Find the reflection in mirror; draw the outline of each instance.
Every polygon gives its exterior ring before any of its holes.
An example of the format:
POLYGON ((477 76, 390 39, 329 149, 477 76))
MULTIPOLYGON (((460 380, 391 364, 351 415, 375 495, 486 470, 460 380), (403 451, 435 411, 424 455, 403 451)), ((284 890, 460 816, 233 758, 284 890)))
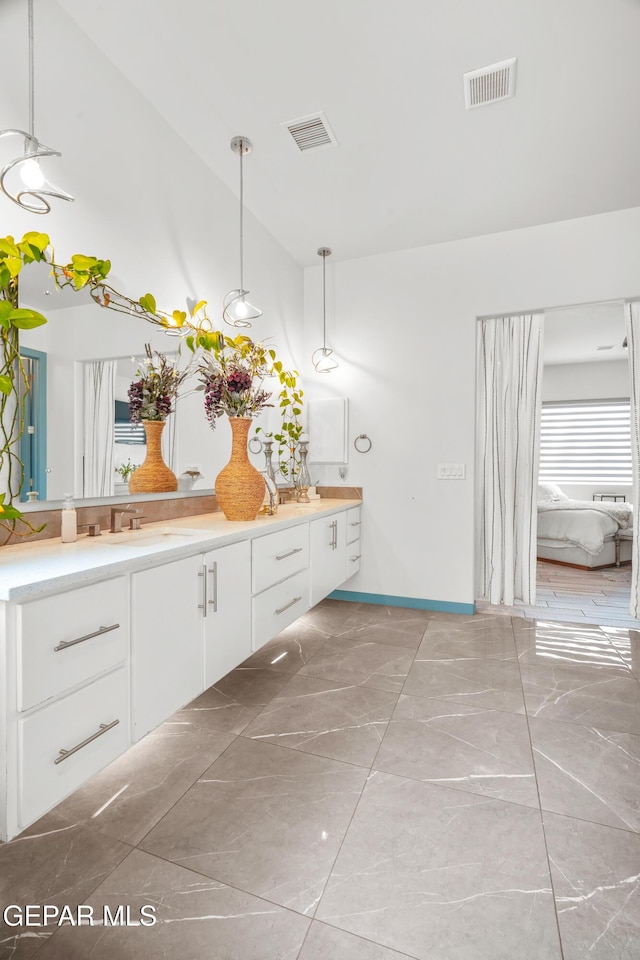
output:
MULTIPOLYGON (((116 419, 122 423, 125 403, 128 422, 128 387, 145 355, 144 344, 150 342, 152 349, 177 358, 176 341, 140 317, 122 315, 99 307, 85 291, 56 290, 46 264, 34 264, 24 271, 20 289, 20 305, 36 308, 48 318, 48 324, 33 330, 21 331, 20 346, 33 378, 34 391, 27 399, 28 420, 21 451, 26 473, 20 500, 58 501, 71 491, 76 499, 126 493, 126 489, 114 487, 122 480, 115 469, 129 460, 136 464, 143 461, 147 445, 116 439, 116 419)), ((210 492, 216 474, 224 462, 224 433, 220 444, 215 445, 202 410, 201 393, 181 398, 164 432, 163 455, 178 477, 187 470, 202 474, 195 482, 195 491, 210 492)), ((194 485, 193 479, 184 478, 185 489, 194 485)))
MULTIPOLYGON (((34 405, 36 420, 25 441, 33 450, 33 463, 41 467, 30 469, 20 500, 26 501, 30 492, 38 494, 37 500, 58 503, 70 491, 77 501, 92 496, 86 491, 98 488, 88 483, 86 478, 101 475, 105 489, 112 483, 115 496, 127 496, 126 490, 114 486, 122 480, 116 470, 122 463, 143 461, 145 447, 111 441, 104 445, 100 437, 94 437, 93 454, 84 427, 94 421, 91 405, 96 403, 95 389, 86 391, 85 378, 91 375, 97 383, 97 363, 110 364, 102 369, 113 384, 113 403, 108 403, 112 426, 103 430, 103 438, 116 435, 116 403, 126 402, 128 385, 134 377, 139 359, 145 356, 145 343, 165 355, 175 354, 178 341, 140 317, 103 309, 91 299, 88 291, 56 290, 48 264, 31 264, 20 276, 20 303, 42 312, 48 319, 47 325, 20 333, 21 353, 38 359, 42 373, 39 405, 34 405)), ((202 393, 194 391, 195 379, 178 402, 172 429, 163 431, 168 437, 162 453, 179 481, 179 492, 212 493, 216 475, 228 461, 231 448, 231 430, 226 416, 211 430, 204 415, 202 393)), ((279 431, 281 420, 276 398, 279 386, 275 379, 266 388, 274 391, 273 405, 260 415, 259 424, 264 433, 279 431)), ((253 465, 262 469, 263 456, 250 453, 253 465)), ((124 288, 116 276, 113 280, 115 288, 124 288)), ((186 363, 188 353, 184 347, 181 363, 186 363)), ((172 499, 177 494, 153 495, 172 499)))

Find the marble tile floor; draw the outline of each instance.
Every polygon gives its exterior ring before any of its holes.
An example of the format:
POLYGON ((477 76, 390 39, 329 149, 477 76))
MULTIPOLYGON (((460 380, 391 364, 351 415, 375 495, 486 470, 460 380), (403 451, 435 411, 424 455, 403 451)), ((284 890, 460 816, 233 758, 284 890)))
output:
POLYGON ((57 960, 412 960, 637 960, 640 954, 640 634, 629 628, 490 615, 464 616, 325 600, 16 839, 0 846, 0 902, 92 908, 94 923, 11 927, 15 914, 0 929, 0 958, 57 960), (132 926, 110 925, 119 907, 128 908, 132 926))

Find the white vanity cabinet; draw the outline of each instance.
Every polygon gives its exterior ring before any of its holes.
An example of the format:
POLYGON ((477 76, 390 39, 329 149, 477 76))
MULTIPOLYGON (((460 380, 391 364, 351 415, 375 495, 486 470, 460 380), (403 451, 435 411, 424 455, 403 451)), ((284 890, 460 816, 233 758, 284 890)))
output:
POLYGON ((131 574, 132 692, 133 738, 135 742, 158 725, 173 712, 197 696, 204 688, 202 599, 204 594, 202 556, 197 555, 131 574))
POLYGON ((310 605, 310 579, 309 562, 310 550, 309 523, 302 523, 288 529, 271 533, 252 540, 252 647, 256 650, 278 634, 308 609, 310 605))
POLYGON ((145 552, 145 538, 120 547, 125 541, 79 541, 68 549, 54 543, 17 548, 4 563, 0 551, 0 840, 10 840, 176 711, 223 677, 346 580, 357 569, 360 551, 360 509, 337 502, 315 504, 313 510, 295 507, 267 520, 260 518, 241 528, 207 517, 203 525, 179 540, 168 537, 145 552), (42 575, 43 563, 51 576, 42 575))
POLYGON ((129 603, 128 578, 120 577, 15 605, 4 611, 16 640, 5 649, 8 677, 15 678, 15 683, 8 683, 4 691, 7 701, 7 767, 17 775, 7 779, 6 804, 8 821, 15 824, 12 834, 27 826, 127 749, 130 743, 129 675, 127 665, 129 650, 129 603))
POLYGON ((344 511, 310 521, 311 607, 318 603, 346 579, 346 515, 344 511))
POLYGON ((251 545, 249 541, 243 541, 208 552, 202 559, 203 591, 202 597, 204 629, 204 689, 208 688, 250 656, 251 650, 251 545))
POLYGON ((251 654, 251 541, 243 541, 190 557, 132 574, 132 704, 134 741, 139 739, 226 674, 251 654))

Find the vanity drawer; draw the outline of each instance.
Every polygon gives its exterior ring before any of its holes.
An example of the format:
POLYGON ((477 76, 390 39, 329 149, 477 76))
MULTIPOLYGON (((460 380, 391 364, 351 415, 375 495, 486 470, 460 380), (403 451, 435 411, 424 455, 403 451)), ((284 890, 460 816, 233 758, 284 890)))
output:
POLYGON ((17 606, 18 710, 23 711, 59 695, 123 662, 128 654, 128 591, 126 578, 121 577, 17 606))
POLYGON ((349 544, 360 538, 361 522, 361 510, 360 505, 349 509, 347 512, 346 527, 346 542, 349 544))
POLYGON ((309 569, 296 574, 285 581, 272 587, 253 598, 253 649, 255 650, 274 637, 310 608, 309 598, 310 590, 309 569))
POLYGON ((130 741, 129 733, 128 674, 124 667, 119 669, 18 721, 19 816, 21 828, 27 826, 127 749, 130 741))
POLYGON ((347 545, 346 574, 345 579, 348 579, 356 573, 360 568, 361 546, 360 540, 356 540, 347 545))
POLYGON ((308 567, 309 563, 309 526, 307 522, 294 527, 254 539, 252 543, 252 593, 257 594, 269 587, 284 580, 293 574, 308 567))

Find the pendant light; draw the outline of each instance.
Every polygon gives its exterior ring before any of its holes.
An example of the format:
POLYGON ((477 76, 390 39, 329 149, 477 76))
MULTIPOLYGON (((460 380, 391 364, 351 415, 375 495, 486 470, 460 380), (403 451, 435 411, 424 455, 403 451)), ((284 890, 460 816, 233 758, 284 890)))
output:
POLYGON ((323 259, 323 273, 322 277, 323 295, 323 346, 314 351, 312 355, 312 361, 316 371, 321 373, 330 371, 337 368, 339 364, 332 355, 334 351, 326 346, 326 258, 331 255, 331 249, 327 247, 320 247, 317 252, 323 259))
POLYGON ((240 279, 239 288, 229 292, 224 299, 223 306, 223 320, 231 326, 245 328, 251 326, 251 321, 262 316, 262 311, 250 303, 247 299, 248 291, 244 289, 243 238, 243 157, 252 151, 252 144, 246 137, 238 136, 231 140, 230 146, 233 152, 239 155, 240 167, 240 228, 239 232, 240 244, 240 279))
POLYGON ((50 212, 51 207, 47 198, 51 197, 67 201, 73 201, 73 197, 49 182, 45 177, 40 167, 39 159, 43 157, 61 156, 61 153, 41 143, 34 134, 34 51, 33 0, 28 0, 29 79, 29 133, 15 128, 0 130, 0 138, 11 136, 23 137, 24 143, 24 152, 6 164, 0 171, 0 187, 7 197, 20 206, 32 213, 45 214, 50 212), (6 182, 6 176, 15 169, 14 185, 13 190, 6 182))

